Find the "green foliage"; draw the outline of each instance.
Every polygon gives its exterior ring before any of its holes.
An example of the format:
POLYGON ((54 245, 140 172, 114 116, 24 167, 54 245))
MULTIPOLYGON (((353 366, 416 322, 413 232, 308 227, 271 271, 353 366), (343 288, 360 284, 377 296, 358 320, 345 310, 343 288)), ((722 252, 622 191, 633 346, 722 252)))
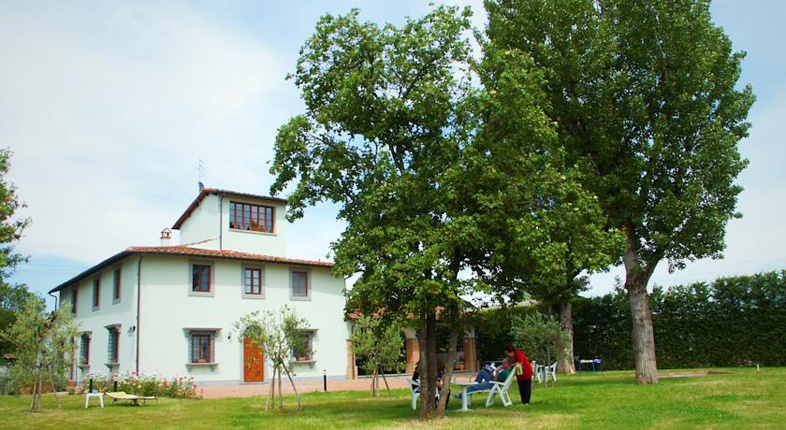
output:
POLYGON ((782 271, 719 279, 708 285, 700 283, 670 288, 668 291, 653 295, 653 308, 657 348, 665 367, 704 366, 708 365, 735 366, 756 364, 767 365, 786 365, 786 354, 779 347, 786 339, 786 272, 782 271))
MULTIPOLYGON (((132 394, 146 396, 150 396, 183 399, 197 399, 201 398, 204 390, 200 390, 195 382, 193 377, 175 377, 168 379, 159 376, 141 375, 132 372, 124 375, 118 375, 117 380, 117 387, 116 391, 121 391, 132 394)), ((93 380, 93 389, 103 392, 110 392, 115 391, 115 381, 113 375, 94 375, 93 380)), ((82 392, 86 392, 89 388, 89 379, 84 379, 81 386, 82 392)))
POLYGON ((561 138, 572 155, 597 174, 591 183, 613 225, 622 229, 629 225, 642 265, 653 265, 665 257, 673 267, 681 267, 688 259, 716 256, 723 247, 723 233, 727 221, 737 215, 734 209, 741 188, 733 181, 747 163, 738 155, 737 142, 746 135, 750 125, 745 120, 754 99, 750 87, 737 90, 742 53, 733 53, 730 39, 710 20, 709 0, 647 1, 608 1, 600 3, 589 0, 501 0, 486 2, 490 12, 489 37, 497 44, 526 52, 545 73, 544 90, 549 94, 549 116, 557 121, 561 138))
POLYGON ((26 302, 23 309, 15 313, 16 319, 12 326, 0 332, 1 337, 12 344, 15 361, 9 372, 17 387, 33 386, 34 403, 40 409, 40 393, 37 401, 35 386, 44 383, 51 384, 54 390, 61 391, 65 386, 67 372, 70 366, 70 355, 73 351, 73 339, 77 333, 78 329, 69 306, 66 306, 47 314, 42 299, 32 298, 26 302))
POLYGON ((0 364, 0 395, 10 395, 15 394, 19 392, 19 388, 14 380, 10 374, 10 370, 4 364, 0 364))
MULTIPOLYGON (((470 10, 436 6, 431 13, 398 26, 360 22, 356 10, 344 16, 324 16, 301 50, 295 73, 291 76, 306 102, 306 112, 279 128, 271 173, 276 176, 272 194, 289 189, 290 219, 300 217, 305 207, 325 200, 340 203, 339 217, 346 222, 346 229, 332 247, 336 257, 335 271, 342 276, 361 274, 349 294, 348 308, 370 315, 384 309, 385 319, 413 316, 423 347, 422 373, 432 379, 431 366, 436 366, 436 309, 447 319, 466 306, 461 297, 477 291, 489 293, 501 301, 518 301, 524 294, 524 287, 533 279, 552 278, 565 279, 566 241, 554 236, 570 226, 587 241, 576 240, 583 264, 599 264, 588 260, 604 260, 597 247, 587 254, 582 248, 608 233, 597 202, 579 181, 584 172, 567 159, 543 107, 549 102, 540 88, 543 77, 528 56, 483 44, 483 59, 473 58, 468 37, 470 10)), ((424 388, 431 390, 435 381, 424 381, 424 388)), ((423 408, 424 419, 431 412, 423 408)))
MULTIPOLYGON (((7 182, 7 175, 9 171, 11 153, 9 149, 0 149, 0 331, 6 330, 13 324, 15 312, 22 310, 26 302, 35 295, 23 285, 10 285, 6 282, 18 264, 26 262, 27 258, 13 252, 12 243, 20 238, 24 229, 29 223, 30 219, 14 219, 14 215, 19 208, 25 205, 19 202, 15 187, 12 183, 7 182)), ((5 340, 0 340, 0 357, 7 353, 11 352, 11 344, 5 340)))
POLYGON ((559 138, 569 157, 586 175, 586 185, 598 198, 608 225, 624 232, 627 239, 623 259, 626 269, 626 287, 630 295, 638 382, 657 382, 654 345, 646 286, 657 264, 665 259, 673 271, 698 258, 721 257, 727 221, 740 216, 735 209, 741 187, 734 182, 747 163, 740 155, 736 144, 748 134, 747 114, 754 100, 751 87, 737 88, 744 53, 734 53, 728 36, 710 20, 709 0, 640 1, 546 0, 488 0, 489 24, 487 33, 493 45, 527 54, 543 74, 542 89, 548 96, 547 115, 555 122, 559 138))
MULTIPOLYGON (((23 231, 30 221, 29 219, 12 219, 17 209, 26 206, 19 202, 15 186, 11 183, 7 182, 7 177, 10 167, 10 158, 12 153, 8 148, 0 149, 0 278, 5 281, 18 263, 26 261, 26 258, 14 253, 11 243, 17 240, 21 237, 23 231)), ((5 302, 4 297, 1 301, 5 302)))
POLYGON ((472 204, 468 208, 480 221, 481 229, 476 239, 484 252, 470 262, 479 279, 500 302, 519 302, 528 293, 551 303, 574 294, 574 284, 566 291, 566 284, 583 270, 600 270, 616 258, 620 243, 619 232, 607 229, 596 197, 582 184, 585 174, 568 158, 548 117, 544 111, 548 103, 541 86, 544 77, 528 56, 516 51, 499 49, 495 45, 485 44, 483 60, 477 69, 485 91, 472 107, 480 123, 475 142, 467 151, 467 184, 461 193, 478 198, 478 205, 472 204))
POLYGON ((461 284, 454 282, 460 261, 453 262, 453 240, 465 240, 475 232, 469 229, 456 235, 445 232, 445 218, 452 193, 447 189, 445 170, 456 164, 461 144, 458 124, 462 101, 469 93, 468 83, 462 79, 469 66, 469 46, 464 35, 468 27, 467 12, 441 7, 420 20, 410 20, 401 27, 359 22, 357 9, 344 16, 324 16, 319 22, 315 33, 303 47, 293 79, 306 101, 307 115, 295 117, 280 129, 276 141, 276 155, 271 171, 278 176, 271 192, 280 193, 290 181, 296 185, 288 199, 291 218, 302 216, 302 207, 325 199, 341 203, 339 217, 347 221, 347 229, 332 247, 336 255, 336 271, 345 277, 360 271, 361 275, 350 293, 351 307, 370 315, 382 308, 393 317, 430 310, 456 300, 461 284))
MULTIPOLYGON (((780 346, 786 339, 786 271, 718 279, 710 284, 700 283, 672 287, 667 290, 656 288, 651 295, 651 303, 658 360, 662 368, 754 365, 779 366, 786 365, 786 354, 780 346)), ((575 351, 579 358, 602 358, 604 369, 629 369, 634 365, 629 345, 630 318, 626 296, 620 288, 612 293, 601 297, 577 300, 574 307, 575 351)))
POLYGON ((518 307, 511 307, 488 309, 479 312, 472 322, 475 332, 477 356, 480 362, 493 361, 499 362, 504 356, 504 349, 507 344, 516 343, 516 338, 512 323, 516 320, 520 320, 538 312, 534 307, 518 307))
MULTIPOLYGON (((36 295, 29 290, 23 285, 10 285, 5 282, 4 279, 0 279, 0 331, 8 329, 15 321, 16 313, 23 310, 24 306, 28 301, 37 299, 36 295)), ((0 357, 13 351, 13 346, 10 341, 0 337, 0 357)))
POLYGON ((517 316, 512 316, 512 329, 516 346, 527 354, 530 359, 542 364, 549 365, 556 360, 559 352, 565 350, 572 340, 569 334, 561 329, 560 323, 555 318, 538 313, 534 313, 521 318, 517 316))
MULTIPOLYGON (((358 21, 357 9, 342 17, 328 15, 319 20, 315 33, 302 47, 293 79, 306 104, 306 113, 293 118, 278 130, 271 173, 277 176, 270 193, 276 194, 294 184, 289 200, 289 219, 300 217, 305 206, 326 200, 340 203, 339 217, 348 226, 332 247, 335 254, 335 273, 345 276, 361 273, 349 294, 348 308, 370 315, 384 309, 384 319, 414 316, 416 326, 429 327, 423 335, 435 339, 434 326, 437 307, 453 313, 464 303, 459 297, 469 285, 458 281, 458 272, 467 265, 468 256, 481 242, 482 231, 472 213, 464 216, 467 197, 461 188, 468 178, 461 167, 463 149, 470 144, 471 131, 463 123, 472 120, 466 109, 475 93, 470 82, 469 10, 439 6, 421 19, 409 19, 400 27, 358 21)), ((436 346, 433 340, 423 351, 435 368, 436 346)), ((437 374, 423 367, 427 380, 437 374)), ((429 406, 421 410, 428 416, 432 413, 429 406)), ((433 390, 434 380, 423 385, 433 390)))
MULTIPOLYGON (((400 359, 402 345, 404 341, 400 324, 386 322, 379 318, 363 315, 355 323, 352 335, 352 345, 356 360, 367 373, 373 376, 372 389, 372 396, 379 396, 379 384, 377 378, 385 370, 396 372, 402 371, 405 365, 400 359)), ((388 395, 391 392, 388 387, 388 395)))

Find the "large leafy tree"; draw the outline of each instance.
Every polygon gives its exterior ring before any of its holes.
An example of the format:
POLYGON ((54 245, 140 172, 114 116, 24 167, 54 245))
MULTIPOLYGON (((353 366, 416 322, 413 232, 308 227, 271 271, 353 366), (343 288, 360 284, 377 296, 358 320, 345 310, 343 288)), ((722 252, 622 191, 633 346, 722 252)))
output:
MULTIPOLYGON (((472 59, 467 35, 469 10, 439 7, 421 19, 410 19, 402 27, 359 22, 357 10, 343 16, 321 18, 315 33, 303 46, 293 78, 306 104, 306 114, 293 118, 280 128, 276 142, 276 155, 271 171, 278 178, 270 191, 275 194, 289 189, 290 219, 302 216, 305 206, 326 200, 340 203, 339 217, 348 227, 333 245, 337 272, 343 275, 361 274, 350 293, 349 309, 392 318, 412 317, 421 347, 421 419, 435 416, 433 404, 436 382, 436 315, 451 328, 446 380, 450 379, 466 292, 484 291, 506 298, 520 297, 525 278, 548 271, 564 246, 550 240, 555 213, 566 195, 579 195, 584 202, 589 196, 565 169, 565 153, 559 148, 549 121, 540 107, 544 102, 531 62, 519 55, 488 50, 479 64, 472 59)), ((436 415, 443 415, 448 383, 444 385, 436 415)))
MULTIPOLYGON (((438 306, 455 311, 460 288, 458 277, 462 257, 455 258, 445 241, 446 195, 435 191, 444 181, 445 170, 455 165, 459 146, 456 134, 460 106, 469 84, 460 80, 458 66, 468 67, 469 47, 463 35, 468 26, 467 18, 443 7, 421 20, 410 20, 401 28, 359 22, 357 9, 344 16, 324 16, 319 22, 315 33, 303 46, 293 78, 306 104, 307 114, 293 118, 278 131, 275 161, 270 171, 278 176, 271 192, 282 192, 290 181, 297 181, 290 197, 290 218, 300 217, 304 206, 326 199, 342 204, 338 217, 347 221, 347 228, 333 247, 336 257, 336 271, 345 275, 361 273, 350 294, 350 306, 370 315, 383 309, 382 318, 413 314, 415 326, 420 326, 422 388, 425 399, 434 399, 436 383, 436 314, 438 306)), ((434 414, 433 402, 423 401, 422 417, 429 418, 434 414)))
POLYGON ((666 260, 671 270, 684 267, 687 262, 706 257, 719 258, 723 249, 725 226, 730 219, 740 216, 734 208, 741 189, 734 181, 746 164, 737 150, 737 142, 748 134, 746 117, 754 99, 750 87, 737 88, 743 54, 733 51, 729 38, 710 19, 709 0, 487 0, 486 5, 489 15, 488 36, 495 45, 528 54, 544 74, 542 89, 548 94, 548 114, 557 124, 560 139, 570 158, 588 173, 588 185, 597 195, 610 225, 625 231, 625 248, 622 255, 633 322, 632 341, 638 383, 657 383, 657 367, 647 285, 659 261, 666 260))

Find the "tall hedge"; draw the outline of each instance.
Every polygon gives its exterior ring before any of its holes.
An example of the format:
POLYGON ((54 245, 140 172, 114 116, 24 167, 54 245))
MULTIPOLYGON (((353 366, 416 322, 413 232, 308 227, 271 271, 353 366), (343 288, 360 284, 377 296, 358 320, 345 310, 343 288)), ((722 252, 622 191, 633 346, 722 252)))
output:
MULTIPOLYGON (((651 307, 655 332, 656 350, 659 368, 678 368, 751 365, 780 366, 786 365, 786 304, 786 271, 727 278, 720 278, 710 284, 696 283, 667 289, 655 288, 651 296, 651 307)), ((630 320, 627 295, 619 289, 602 297, 590 298, 577 298, 574 307, 574 352, 578 358, 602 358, 605 369, 630 369, 634 366, 630 344, 630 320)))
POLYGON ((621 288, 604 296, 591 298, 576 297, 573 308, 574 316, 574 355, 576 359, 582 359, 599 358, 603 359, 603 367, 609 369, 629 369, 634 367, 634 361, 631 348, 631 314, 627 295, 621 288))

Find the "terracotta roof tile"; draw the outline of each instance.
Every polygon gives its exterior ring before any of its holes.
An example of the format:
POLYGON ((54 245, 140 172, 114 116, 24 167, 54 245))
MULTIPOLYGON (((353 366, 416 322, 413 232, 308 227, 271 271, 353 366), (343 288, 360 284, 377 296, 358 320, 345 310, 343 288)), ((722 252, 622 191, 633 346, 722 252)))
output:
POLYGON ((238 260, 263 262, 318 267, 331 268, 335 265, 331 262, 296 259, 240 252, 239 251, 206 249, 183 246, 160 246, 156 247, 136 246, 127 249, 113 256, 86 270, 49 291, 49 293, 54 293, 78 282, 123 259, 136 254, 147 255, 151 254, 164 255, 192 256, 238 260))
POLYGON ((185 246, 170 246, 148 247, 139 246, 126 248, 127 252, 135 253, 154 254, 183 255, 235 259, 281 263, 332 268, 335 264, 328 262, 296 259, 258 254, 248 253, 231 250, 222 250, 198 248, 185 246))

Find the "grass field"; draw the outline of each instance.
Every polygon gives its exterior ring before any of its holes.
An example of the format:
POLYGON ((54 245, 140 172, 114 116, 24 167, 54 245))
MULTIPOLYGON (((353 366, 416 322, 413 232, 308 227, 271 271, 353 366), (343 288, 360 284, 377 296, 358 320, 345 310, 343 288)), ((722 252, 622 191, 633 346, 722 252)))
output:
POLYGON ((302 396, 304 410, 298 411, 293 397, 285 397, 284 412, 264 412, 265 397, 206 400, 166 400, 142 406, 108 404, 101 410, 93 398, 91 408, 84 409, 84 396, 67 396, 62 399, 62 408, 58 409, 51 395, 45 397, 43 412, 29 413, 30 397, 0 396, 0 427, 6 429, 180 429, 257 428, 261 429, 408 428, 515 429, 525 428, 592 429, 654 429, 693 428, 733 429, 786 428, 786 368, 761 369, 712 369, 725 373, 694 376, 688 371, 663 371, 659 385, 635 386, 632 372, 586 373, 561 377, 555 387, 534 386, 532 405, 526 406, 516 404, 506 409, 498 402, 490 408, 483 408, 483 402, 476 399, 473 410, 467 413, 459 412, 460 403, 453 398, 445 419, 422 423, 417 420, 417 413, 410 409, 409 390, 395 390, 392 397, 370 398, 367 392, 308 393, 302 396))

